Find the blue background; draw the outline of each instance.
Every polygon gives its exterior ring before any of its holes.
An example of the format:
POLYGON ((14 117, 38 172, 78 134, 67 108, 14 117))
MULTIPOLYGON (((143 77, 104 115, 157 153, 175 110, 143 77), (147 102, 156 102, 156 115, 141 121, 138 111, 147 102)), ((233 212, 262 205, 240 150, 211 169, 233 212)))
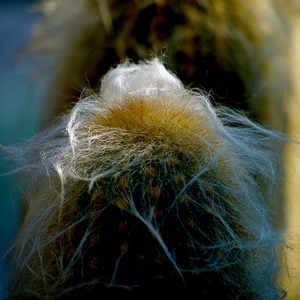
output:
MULTIPOLYGON (((16 60, 17 56, 30 38, 33 26, 40 16, 30 8, 35 1, 0 0, 0 144, 7 146, 21 143, 35 134, 38 126, 42 108, 41 97, 43 83, 31 76, 34 68, 34 62, 32 58, 16 60)), ((5 253, 15 234, 20 220, 21 197, 19 196, 18 183, 15 177, 11 175, 4 175, 11 170, 11 164, 4 159, 4 153, 0 151, 0 257, 5 253)), ((4 261, 0 259, 0 300, 4 295, 4 285, 7 278, 7 267, 4 261)))

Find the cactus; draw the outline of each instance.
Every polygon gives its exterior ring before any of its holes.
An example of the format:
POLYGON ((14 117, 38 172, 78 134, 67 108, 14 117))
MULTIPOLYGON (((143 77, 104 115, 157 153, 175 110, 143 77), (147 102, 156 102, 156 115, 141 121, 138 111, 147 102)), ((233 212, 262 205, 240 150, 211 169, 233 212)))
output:
POLYGON ((187 90, 175 75, 167 71, 159 58, 137 64, 126 62, 109 71, 102 80, 99 94, 85 89, 75 107, 54 125, 25 144, 20 151, 15 151, 15 159, 20 160, 24 184, 27 189, 28 211, 11 251, 12 259, 10 299, 67 299, 120 296, 124 297, 165 295, 172 297, 181 292, 204 299, 242 299, 280 299, 285 295, 276 282, 284 243, 272 226, 268 208, 276 186, 280 147, 284 137, 260 126, 233 110, 219 106, 213 107, 207 94, 198 90, 187 90))

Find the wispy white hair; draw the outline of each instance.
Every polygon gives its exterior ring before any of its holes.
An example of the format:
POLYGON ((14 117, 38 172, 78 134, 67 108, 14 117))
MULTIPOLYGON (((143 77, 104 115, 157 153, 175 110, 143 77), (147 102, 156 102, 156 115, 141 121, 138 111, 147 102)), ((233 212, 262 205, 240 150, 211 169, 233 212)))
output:
POLYGON ((44 299, 94 297, 117 295, 167 295, 171 297, 182 291, 191 296, 214 300, 222 294, 222 299, 281 299, 284 294, 277 282, 281 257, 282 240, 271 224, 268 204, 273 198, 277 185, 281 136, 254 123, 242 115, 228 108, 212 106, 207 95, 197 91, 186 90, 176 76, 169 73, 158 59, 133 65, 128 61, 109 71, 102 80, 99 94, 86 90, 74 108, 57 123, 25 144, 21 149, 11 149, 19 163, 24 186, 27 191, 28 211, 11 251, 12 261, 11 279, 9 287, 11 299, 44 299))

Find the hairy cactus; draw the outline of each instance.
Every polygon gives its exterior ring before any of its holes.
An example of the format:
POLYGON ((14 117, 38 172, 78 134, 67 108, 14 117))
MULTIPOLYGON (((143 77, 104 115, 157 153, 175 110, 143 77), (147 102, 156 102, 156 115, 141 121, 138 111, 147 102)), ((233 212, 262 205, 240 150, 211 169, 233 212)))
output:
POLYGON ((268 211, 269 203, 272 199, 278 177, 281 136, 256 124, 237 112, 223 107, 212 107, 206 94, 198 90, 187 90, 177 78, 166 70, 158 58, 138 64, 125 63, 109 71, 102 80, 99 94, 86 89, 75 107, 54 125, 25 144, 21 150, 12 151, 19 162, 27 191, 28 211, 11 251, 12 261, 11 278, 9 287, 11 299, 65 299, 110 297, 114 295, 126 297, 167 295, 171 297, 181 292, 204 299, 243 299, 281 299, 284 293, 276 282, 281 256, 282 241, 278 233, 273 229, 268 211))

